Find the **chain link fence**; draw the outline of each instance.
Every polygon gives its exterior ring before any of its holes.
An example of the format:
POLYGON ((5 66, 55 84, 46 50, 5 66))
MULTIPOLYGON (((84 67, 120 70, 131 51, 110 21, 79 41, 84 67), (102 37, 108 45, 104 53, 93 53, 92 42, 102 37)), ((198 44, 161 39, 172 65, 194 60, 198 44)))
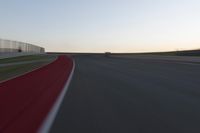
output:
POLYGON ((27 43, 15 41, 8 40, 2 39, 0 39, 0 54, 18 53, 44 53, 45 51, 45 49, 41 47, 27 43))

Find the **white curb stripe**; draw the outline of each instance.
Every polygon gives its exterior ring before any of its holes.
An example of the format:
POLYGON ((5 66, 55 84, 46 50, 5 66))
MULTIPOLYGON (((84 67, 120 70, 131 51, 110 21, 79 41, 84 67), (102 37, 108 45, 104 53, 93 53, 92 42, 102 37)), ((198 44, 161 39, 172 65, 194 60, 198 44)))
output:
POLYGON ((44 121, 41 127, 38 132, 39 133, 49 133, 51 126, 52 126, 58 112, 62 102, 67 91, 73 76, 75 68, 75 62, 73 59, 73 67, 69 77, 66 84, 65 85, 65 86, 61 92, 52 108, 47 116, 47 117, 44 121))

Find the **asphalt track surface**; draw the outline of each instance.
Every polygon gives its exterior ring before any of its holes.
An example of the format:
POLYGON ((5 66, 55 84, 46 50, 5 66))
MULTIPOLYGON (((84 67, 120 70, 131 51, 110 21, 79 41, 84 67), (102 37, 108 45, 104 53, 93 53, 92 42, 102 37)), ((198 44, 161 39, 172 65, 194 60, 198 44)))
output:
POLYGON ((106 58, 102 56, 76 56, 75 59, 76 64, 75 71, 71 84, 55 121, 51 129, 51 133, 200 133, 200 64, 197 64, 178 62, 160 59, 130 58, 124 58, 116 57, 106 58))
POLYGON ((19 77, 7 81, 0 84, 0 133, 36 133, 41 127, 49 112, 53 106, 57 98, 65 85, 67 81, 72 69, 73 63, 71 59, 64 56, 60 56, 57 60, 41 68, 29 73, 19 77))

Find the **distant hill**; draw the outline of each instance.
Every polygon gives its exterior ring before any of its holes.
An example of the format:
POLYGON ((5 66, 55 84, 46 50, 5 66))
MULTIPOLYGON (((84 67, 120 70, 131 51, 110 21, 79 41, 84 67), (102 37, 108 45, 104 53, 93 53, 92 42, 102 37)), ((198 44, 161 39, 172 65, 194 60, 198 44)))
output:
POLYGON ((147 54, 160 55, 164 55, 179 56, 200 56, 200 49, 196 49, 198 50, 188 50, 178 51, 162 52, 154 52, 138 53, 112 53, 108 52, 104 53, 80 53, 76 52, 78 53, 74 53, 66 52, 67 53, 63 52, 47 52, 47 54, 61 54, 76 55, 89 55, 94 54, 92 55, 96 54, 94 55, 109 54, 107 53, 114 55, 134 55, 147 54))
POLYGON ((196 50, 190 50, 178 51, 164 52, 159 52, 145 53, 146 54, 155 54, 164 55, 168 55, 183 56, 200 56, 200 49, 196 50))

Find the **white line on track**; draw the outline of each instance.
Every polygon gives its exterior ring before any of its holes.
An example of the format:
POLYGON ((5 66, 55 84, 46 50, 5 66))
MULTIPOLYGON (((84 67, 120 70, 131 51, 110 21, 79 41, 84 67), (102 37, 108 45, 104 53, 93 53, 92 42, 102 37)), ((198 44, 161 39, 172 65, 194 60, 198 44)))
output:
POLYGON ((49 133, 51 126, 52 126, 58 112, 64 98, 69 86, 73 76, 75 68, 75 62, 73 59, 73 67, 69 77, 65 85, 65 86, 58 97, 52 108, 47 116, 38 132, 39 133, 49 133))

